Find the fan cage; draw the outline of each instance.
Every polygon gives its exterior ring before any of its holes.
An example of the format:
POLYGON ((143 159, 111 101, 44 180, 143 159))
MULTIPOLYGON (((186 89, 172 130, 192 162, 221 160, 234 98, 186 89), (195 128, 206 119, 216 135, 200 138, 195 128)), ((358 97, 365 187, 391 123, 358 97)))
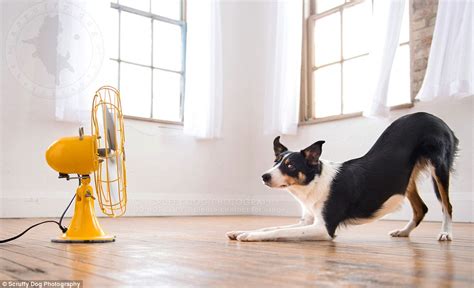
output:
POLYGON ((121 106, 120 93, 116 88, 109 86, 104 86, 95 92, 92 109, 92 134, 96 136, 97 148, 102 150, 106 153, 99 156, 99 150, 96 151, 99 162, 98 168, 94 173, 94 179, 96 190, 97 198, 100 208, 104 214, 110 217, 118 217, 122 215, 126 212, 127 197, 126 182, 125 152, 124 147, 125 138, 124 131, 123 115, 121 106), (108 135, 106 131, 108 131, 106 109, 110 112, 115 124, 114 131, 116 150, 112 151, 107 140, 108 135), (115 160, 116 168, 113 171, 113 164, 115 160))

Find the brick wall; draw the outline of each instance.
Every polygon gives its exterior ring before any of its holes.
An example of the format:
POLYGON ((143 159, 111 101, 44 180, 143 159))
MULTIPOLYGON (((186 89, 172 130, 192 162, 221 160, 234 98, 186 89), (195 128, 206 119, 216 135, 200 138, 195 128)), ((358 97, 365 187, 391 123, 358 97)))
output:
POLYGON ((409 0, 410 8, 410 20, 411 72, 411 94, 413 99, 415 97, 421 87, 426 70, 428 58, 432 40, 438 4, 438 0, 409 0))

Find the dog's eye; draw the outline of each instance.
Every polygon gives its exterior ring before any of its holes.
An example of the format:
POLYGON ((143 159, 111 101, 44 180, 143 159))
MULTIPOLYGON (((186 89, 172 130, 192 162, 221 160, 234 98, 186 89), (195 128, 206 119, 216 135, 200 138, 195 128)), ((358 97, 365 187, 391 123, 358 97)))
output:
POLYGON ((289 164, 287 165, 288 169, 293 170, 296 168, 291 164, 289 164))

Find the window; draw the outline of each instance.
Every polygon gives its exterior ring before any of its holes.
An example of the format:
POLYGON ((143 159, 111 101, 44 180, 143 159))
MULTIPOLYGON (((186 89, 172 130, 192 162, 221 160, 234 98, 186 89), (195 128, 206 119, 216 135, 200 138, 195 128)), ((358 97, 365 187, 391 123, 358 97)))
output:
POLYGON ((183 122, 185 68, 186 30, 184 0, 119 0, 118 3, 112 2, 111 6, 118 29, 115 37, 117 46, 110 60, 118 76, 118 87, 121 92, 123 111, 126 116, 141 119, 150 119, 167 122, 183 122))
MULTIPOLYGON (((308 103, 304 113, 304 121, 310 121, 314 119, 327 120, 360 115, 368 96, 367 85, 369 47, 370 43, 370 23, 373 1, 369 0, 310 0, 310 15, 308 19, 308 82, 308 92, 304 103, 308 103)), ((411 104, 410 87, 410 65, 408 11, 408 2, 405 7, 400 38, 392 70, 388 94, 388 102, 391 107, 406 104, 411 104)))

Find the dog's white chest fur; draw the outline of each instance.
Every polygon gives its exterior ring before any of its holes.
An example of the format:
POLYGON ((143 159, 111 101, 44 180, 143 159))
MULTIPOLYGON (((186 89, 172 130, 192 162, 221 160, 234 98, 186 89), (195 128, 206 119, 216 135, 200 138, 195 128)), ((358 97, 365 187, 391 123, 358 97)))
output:
POLYGON ((336 175, 341 164, 327 161, 321 160, 323 164, 321 174, 306 186, 300 186, 296 185, 288 187, 288 190, 298 201, 302 207, 304 217, 304 214, 309 214, 314 217, 314 222, 323 222, 322 215, 322 210, 324 202, 326 201, 330 190, 332 181, 336 175))

